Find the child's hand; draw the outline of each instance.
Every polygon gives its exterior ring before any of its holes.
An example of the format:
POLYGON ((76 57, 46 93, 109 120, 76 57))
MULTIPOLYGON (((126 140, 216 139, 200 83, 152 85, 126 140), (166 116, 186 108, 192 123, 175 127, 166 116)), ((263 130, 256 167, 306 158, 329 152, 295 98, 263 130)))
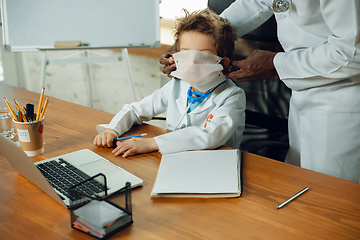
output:
POLYGON ((159 150, 159 148, 154 138, 133 138, 123 141, 119 141, 117 143, 117 147, 111 152, 116 156, 123 154, 122 157, 126 158, 125 157, 141 153, 146 153, 154 151, 159 150))
POLYGON ((104 147, 113 147, 113 141, 116 137, 117 139, 117 133, 115 130, 111 129, 106 129, 104 132, 99 134, 95 137, 93 142, 95 146, 104 147))

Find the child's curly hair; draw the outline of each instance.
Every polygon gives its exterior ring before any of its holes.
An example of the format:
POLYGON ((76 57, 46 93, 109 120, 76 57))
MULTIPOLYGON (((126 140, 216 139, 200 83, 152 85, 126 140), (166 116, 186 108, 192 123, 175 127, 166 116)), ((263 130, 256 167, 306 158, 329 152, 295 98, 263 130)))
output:
POLYGON ((234 52, 235 46, 235 42, 237 39, 236 31, 230 24, 228 20, 221 17, 209 9, 207 7, 206 9, 189 13, 187 10, 183 9, 185 16, 177 19, 176 20, 174 35, 175 41, 175 47, 176 51, 179 51, 179 38, 182 33, 187 31, 191 31, 198 32, 209 35, 213 38, 214 44, 217 50, 217 55, 221 57, 226 57, 231 58, 234 52))

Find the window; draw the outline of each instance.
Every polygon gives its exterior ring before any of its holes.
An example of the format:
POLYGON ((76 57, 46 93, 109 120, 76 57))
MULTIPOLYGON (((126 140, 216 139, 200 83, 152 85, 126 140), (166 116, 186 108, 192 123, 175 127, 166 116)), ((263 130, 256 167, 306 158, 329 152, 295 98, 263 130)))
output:
POLYGON ((4 74, 2 61, 1 50, 0 53, 0 82, 3 81, 4 81, 4 74))
POLYGON ((165 19, 168 19, 175 20, 175 17, 177 17, 181 15, 181 11, 183 8, 191 12, 202 9, 206 8, 208 0, 161 0, 161 2, 159 8, 160 12, 160 16, 165 19))

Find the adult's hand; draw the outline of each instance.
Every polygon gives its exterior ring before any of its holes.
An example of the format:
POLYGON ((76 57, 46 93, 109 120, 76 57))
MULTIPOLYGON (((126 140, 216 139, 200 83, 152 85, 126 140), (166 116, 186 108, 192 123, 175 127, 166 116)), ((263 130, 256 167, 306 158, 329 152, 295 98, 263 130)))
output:
POLYGON ((176 66, 174 61, 172 57, 172 54, 175 53, 175 46, 173 45, 162 54, 159 60, 160 64, 164 65, 162 70, 164 74, 166 74, 170 77, 172 76, 170 75, 172 71, 176 70, 176 66))
POLYGON ((267 79, 279 79, 277 72, 273 63, 273 60, 276 54, 276 53, 268 51, 262 50, 255 50, 244 60, 231 62, 232 66, 239 68, 239 70, 232 72, 227 72, 226 75, 229 78, 235 81, 243 82, 244 81, 251 81, 267 79))

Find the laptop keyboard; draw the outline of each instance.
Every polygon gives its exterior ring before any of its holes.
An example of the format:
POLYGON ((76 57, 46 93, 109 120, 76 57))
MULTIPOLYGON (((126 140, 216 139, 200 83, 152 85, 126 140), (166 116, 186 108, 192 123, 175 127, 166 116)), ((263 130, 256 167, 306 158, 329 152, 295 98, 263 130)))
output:
MULTIPOLYGON (((81 199, 83 197, 79 194, 69 193, 68 189, 72 186, 85 180, 91 178, 87 174, 61 158, 45 162, 37 165, 37 167, 41 172, 53 188, 60 192, 71 200, 73 201, 81 199)), ((105 190, 105 186, 94 179, 81 185, 76 189, 90 196, 101 192, 105 190)))

